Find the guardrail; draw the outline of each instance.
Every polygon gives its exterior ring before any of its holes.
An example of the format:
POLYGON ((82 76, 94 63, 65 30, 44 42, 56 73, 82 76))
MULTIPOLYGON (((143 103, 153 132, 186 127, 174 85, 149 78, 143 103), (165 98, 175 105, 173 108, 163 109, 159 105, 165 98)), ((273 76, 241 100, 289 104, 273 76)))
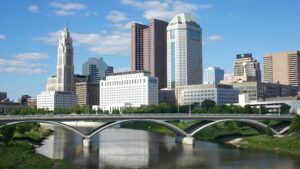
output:
POLYGON ((11 119, 15 118, 19 120, 20 119, 37 118, 71 118, 69 117, 76 118, 91 118, 96 117, 94 118, 105 117, 122 117, 120 118, 129 117, 127 118, 133 117, 137 118, 138 117, 150 117, 148 118, 155 117, 171 117, 169 118, 176 117, 221 117, 229 118, 231 117, 240 118, 238 117, 249 118, 263 118, 261 117, 270 118, 293 118, 293 115, 289 115, 283 114, 285 115, 275 114, 198 114, 178 113, 137 113, 135 114, 54 114, 34 115, 2 115, 1 114, 0 119, 4 120, 5 119, 11 119))

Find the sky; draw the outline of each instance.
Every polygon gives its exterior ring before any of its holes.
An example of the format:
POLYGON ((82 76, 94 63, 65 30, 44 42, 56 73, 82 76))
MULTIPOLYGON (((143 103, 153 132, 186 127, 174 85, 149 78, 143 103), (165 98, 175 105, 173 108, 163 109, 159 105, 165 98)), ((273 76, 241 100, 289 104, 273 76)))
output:
POLYGON ((263 68, 263 55, 269 53, 280 52, 292 50, 300 50, 300 27, 299 12, 300 0, 294 0, 174 0, 65 0, 28 0, 24 1, 18 0, 0 0, 0 91, 6 91, 10 99, 16 99, 25 93, 34 97, 45 89, 48 77, 56 74, 58 38, 64 26, 68 25, 73 41, 75 74, 82 74, 82 65, 90 57, 101 56, 108 65, 114 66, 116 71, 125 71, 130 69, 130 26, 132 22, 148 24, 150 19, 154 18, 169 21, 178 13, 187 12, 194 16, 202 28, 203 62, 203 67, 216 66, 223 68, 226 73, 232 73, 235 56, 240 53, 252 53, 254 58, 258 60, 263 68))

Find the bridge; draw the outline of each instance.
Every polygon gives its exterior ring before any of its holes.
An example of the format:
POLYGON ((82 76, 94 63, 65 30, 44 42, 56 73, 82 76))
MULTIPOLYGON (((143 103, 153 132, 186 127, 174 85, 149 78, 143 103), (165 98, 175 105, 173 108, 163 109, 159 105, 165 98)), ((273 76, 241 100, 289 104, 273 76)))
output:
MULTIPOLYGON (((193 136, 200 131, 208 127, 221 122, 227 122, 231 121, 244 123, 255 129, 261 133, 265 133, 268 126, 259 121, 266 120, 276 120, 280 121, 289 122, 293 119, 293 115, 287 115, 269 114, 265 115, 261 114, 204 114, 168 113, 157 113, 155 114, 118 114, 114 115, 102 114, 72 114, 68 115, 62 114, 29 115, 10 115, 0 116, 0 128, 8 125, 12 125, 22 123, 45 123, 54 125, 59 126, 66 129, 71 131, 79 135, 83 138, 83 146, 87 147, 91 145, 91 138, 98 133, 110 127, 120 124, 128 122, 133 122, 137 121, 148 122, 160 125, 167 128, 172 131, 177 135, 174 141, 186 144, 193 144, 194 142, 193 136), (94 129, 87 134, 83 133, 77 129, 62 122, 66 122, 68 121, 106 121, 106 123, 94 129), (184 130, 168 122, 172 120, 187 120, 200 121, 184 130)), ((271 130, 274 135, 280 135, 287 131, 289 123, 282 128, 272 128, 271 130)))

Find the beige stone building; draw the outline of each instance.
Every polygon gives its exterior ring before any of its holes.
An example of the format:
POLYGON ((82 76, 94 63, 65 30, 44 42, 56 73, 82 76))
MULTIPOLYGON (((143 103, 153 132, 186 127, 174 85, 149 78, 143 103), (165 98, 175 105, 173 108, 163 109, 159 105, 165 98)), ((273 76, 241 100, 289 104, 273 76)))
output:
POLYGON ((280 82, 278 83, 282 84, 297 86, 299 89, 300 81, 300 51, 289 51, 287 52, 273 53, 264 55, 264 81, 274 83, 280 82))
POLYGON ((88 106, 92 107, 94 105, 99 105, 99 83, 81 82, 79 83, 75 83, 76 94, 77 98, 77 104, 81 106, 88 106))
POLYGON ((240 79, 244 81, 256 81, 260 82, 261 80, 261 76, 260 63, 256 60, 253 58, 251 53, 247 53, 245 54, 238 54, 236 57, 236 59, 234 65, 234 75, 235 79, 240 79))

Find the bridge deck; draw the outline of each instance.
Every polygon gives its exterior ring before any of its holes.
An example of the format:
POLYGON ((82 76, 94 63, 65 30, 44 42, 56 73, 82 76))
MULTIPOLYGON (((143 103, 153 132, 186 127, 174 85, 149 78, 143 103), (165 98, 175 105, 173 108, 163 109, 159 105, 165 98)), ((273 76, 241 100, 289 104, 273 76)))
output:
POLYGON ((83 120, 90 121, 108 121, 136 119, 144 119, 167 120, 210 120, 233 119, 238 119, 261 120, 271 120, 290 121, 293 119, 293 115, 282 115, 274 114, 270 115, 252 114, 196 114, 176 113, 172 114, 166 113, 158 113, 156 114, 123 114, 119 115, 97 114, 99 115, 91 114, 80 114, 72 115, 59 114, 51 115, 53 114, 39 115, 8 115, 0 116, 0 122, 24 121, 36 120, 63 121, 79 121, 83 120))

